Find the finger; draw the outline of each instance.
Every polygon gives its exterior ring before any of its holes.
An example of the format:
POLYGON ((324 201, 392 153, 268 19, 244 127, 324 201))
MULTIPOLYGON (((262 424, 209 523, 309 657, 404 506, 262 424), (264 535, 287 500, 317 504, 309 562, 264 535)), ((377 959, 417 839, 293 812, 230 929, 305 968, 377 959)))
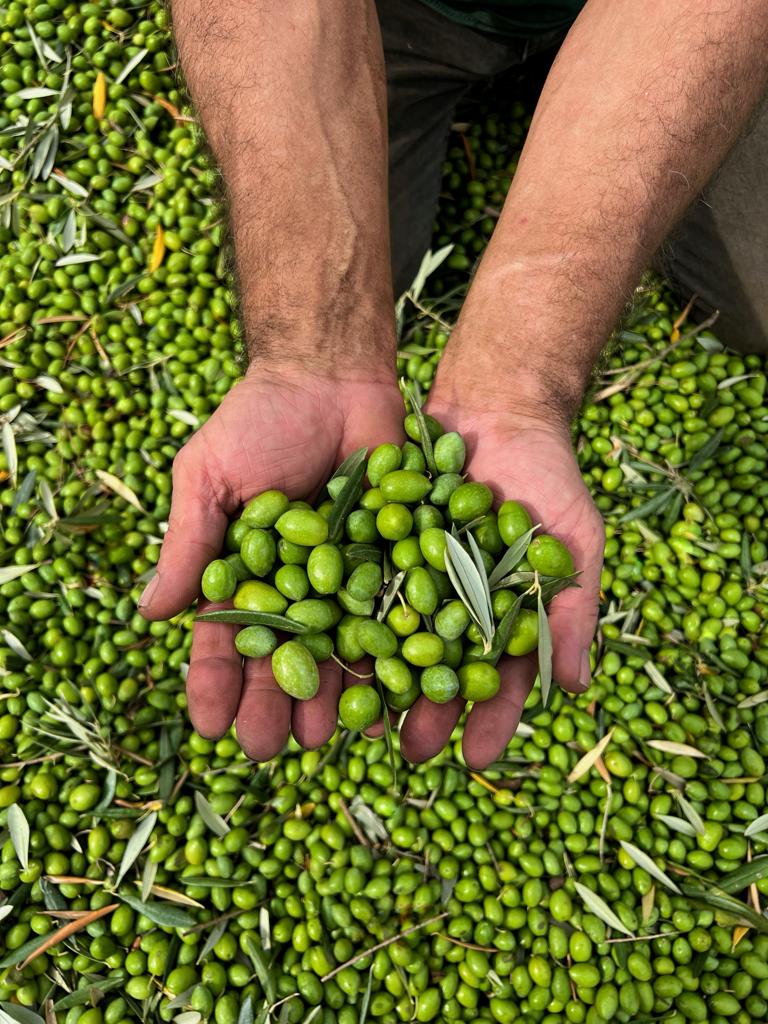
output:
POLYGON ((185 448, 176 457, 173 464, 173 487, 168 529, 164 538, 156 573, 140 597, 138 607, 144 617, 152 620, 169 618, 190 605, 198 595, 202 573, 208 563, 219 556, 228 522, 227 514, 201 459, 191 449, 185 448))
POLYGON ((270 657, 256 659, 246 658, 243 671, 244 681, 242 694, 236 718, 237 739, 245 753, 255 761, 267 761, 278 754, 288 739, 291 717, 291 698, 279 687, 272 674, 270 657))
MULTIPOLYGON (((238 627, 199 621, 194 624, 190 664, 186 686, 190 717, 195 728, 201 736, 212 739, 221 737, 234 720, 242 688, 242 660, 234 646, 234 637, 238 627)), ((197 611, 220 610, 224 605, 201 601, 197 611)))
MULTIPOLYGON (((372 739, 378 738, 384 734, 384 726, 383 719, 380 718, 374 725, 364 731, 365 736, 372 739)), ((388 708, 387 711, 390 727, 394 728, 397 724, 398 714, 392 710, 388 708)))
POLYGON ((407 713, 400 732, 401 742, 401 753, 409 762, 418 763, 433 757, 447 744, 458 721, 465 704, 464 700, 458 696, 443 704, 434 703, 422 695, 407 713))
POLYGON ((599 608, 600 577, 602 564, 602 542, 598 541, 598 550, 587 553, 574 552, 576 567, 584 566, 579 581, 580 587, 563 591, 553 601, 547 613, 552 635, 553 649, 552 670, 555 681, 566 690, 579 693, 587 689, 591 680, 589 652, 596 628, 599 608))
POLYGON ((292 727, 293 734, 298 743, 305 749, 314 749, 329 741, 336 728, 338 713, 338 704, 342 683, 342 670, 336 661, 330 660, 318 665, 320 680, 319 692, 312 699, 305 701, 295 701, 293 706, 292 727))
POLYGON ((465 761, 469 767, 480 770, 484 769, 501 755, 517 729, 526 699, 532 687, 536 672, 536 657, 532 654, 523 657, 505 658, 499 663, 501 685, 498 694, 489 700, 474 704, 467 718, 463 738, 462 749, 465 761))

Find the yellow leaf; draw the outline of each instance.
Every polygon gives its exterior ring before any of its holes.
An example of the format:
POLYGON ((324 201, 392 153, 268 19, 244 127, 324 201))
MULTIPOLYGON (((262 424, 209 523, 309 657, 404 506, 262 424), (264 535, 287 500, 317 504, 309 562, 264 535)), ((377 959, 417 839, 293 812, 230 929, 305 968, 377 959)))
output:
POLYGON ((187 906, 204 909, 204 905, 184 894, 160 885, 152 885, 150 890, 152 894, 168 901, 187 906))
POLYGON ((748 926, 738 926, 734 928, 732 939, 732 952, 735 951, 739 943, 750 930, 748 926))
POLYGON ((145 511, 138 498, 132 490, 122 481, 111 473, 97 468, 96 475, 107 488, 111 490, 142 513, 145 511))
POLYGON ((472 779, 492 793, 498 793, 498 788, 494 786, 480 774, 473 772, 468 773, 472 779))
POLYGON ((612 738, 613 730, 610 730, 591 750, 584 754, 567 777, 567 782, 571 783, 575 781, 587 772, 595 765, 612 738))
POLYGON ((644 894, 641 901, 642 913, 642 923, 647 924, 650 918, 651 913, 654 907, 655 902, 656 888, 653 884, 650 889, 644 894))
POLYGON ((103 72, 99 71, 94 84, 92 106, 94 117, 98 119, 103 118, 105 112, 107 95, 107 85, 105 76, 103 72))
POLYGON ((164 233, 162 226, 158 223, 155 238, 153 244, 151 257, 148 269, 150 273, 155 272, 161 265, 164 257, 165 249, 164 233))

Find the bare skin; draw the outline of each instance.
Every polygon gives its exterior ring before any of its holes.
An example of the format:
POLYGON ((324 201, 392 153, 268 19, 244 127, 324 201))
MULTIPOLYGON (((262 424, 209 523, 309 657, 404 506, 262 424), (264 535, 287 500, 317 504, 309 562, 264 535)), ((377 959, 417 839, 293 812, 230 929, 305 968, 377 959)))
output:
MULTIPOLYGON (((589 0, 563 46, 544 89, 503 215, 470 291, 432 392, 429 411, 469 439, 471 474, 491 483, 498 498, 515 497, 573 548, 583 587, 560 594, 552 606, 555 679, 572 692, 589 685, 588 651, 595 625, 603 541, 601 521, 579 476, 568 431, 597 356, 646 264, 669 230, 721 162, 767 86, 768 0, 640 4, 633 0, 589 0)), ((164 545, 156 585, 140 606, 150 619, 175 614, 194 599, 203 565, 219 550, 228 515, 258 490, 282 485, 293 495, 312 493, 340 457, 360 444, 397 438, 401 407, 393 376, 394 344, 387 230, 385 78, 373 3, 268 2, 174 0, 173 12, 182 65, 228 189, 251 365, 248 376, 182 452, 175 465, 171 529, 164 545)), ((262 664, 248 665, 245 680, 224 626, 197 628, 189 683, 190 714, 204 735, 220 735, 235 717, 245 751, 261 760, 277 752, 290 726, 290 707, 262 664)), ((531 657, 502 665, 503 687, 496 699, 471 710, 463 739, 467 763, 481 769, 501 753, 515 729, 536 669, 531 657)), ((459 701, 437 707, 422 699, 406 716, 401 740, 405 755, 419 761, 442 749, 462 709, 459 701)), ((333 728, 341 676, 326 672, 320 696, 293 714, 293 733, 308 747, 323 741, 333 728)))

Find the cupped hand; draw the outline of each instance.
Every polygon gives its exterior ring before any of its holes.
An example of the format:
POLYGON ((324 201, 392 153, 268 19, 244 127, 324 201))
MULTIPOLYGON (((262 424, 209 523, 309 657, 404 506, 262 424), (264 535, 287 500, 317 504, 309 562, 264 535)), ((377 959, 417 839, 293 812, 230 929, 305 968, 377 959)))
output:
MULTIPOLYGON (((556 418, 510 412, 466 409, 435 394, 427 409, 448 430, 459 430, 468 446, 467 467, 473 479, 487 483, 493 490, 497 504, 506 499, 519 500, 546 532, 553 533, 569 547, 578 571, 580 588, 567 589, 555 598, 548 613, 553 639, 553 679, 565 689, 577 693, 586 689, 590 680, 589 650, 596 626, 604 539, 603 522, 582 480, 574 455, 567 425, 556 418)), ((502 687, 493 699, 473 705, 464 729, 463 752, 467 764, 482 769, 499 757, 517 728, 525 701, 533 685, 537 671, 536 653, 518 658, 505 657, 498 663, 502 687)), ((434 705, 422 696, 408 713, 401 734, 401 748, 410 761, 422 761, 434 755, 446 744, 465 704, 459 697, 444 705, 434 705)))
MULTIPOLYGON (((358 448, 401 438, 403 405, 394 377, 330 379, 305 370, 252 367, 245 378, 229 393, 211 419, 191 438, 174 460, 172 505, 157 570, 139 601, 139 610, 150 620, 165 619, 182 611, 199 597, 201 575, 207 563, 219 556, 229 519, 254 495, 269 488, 280 488, 292 498, 313 498, 343 458, 358 448)), ((291 731, 302 746, 313 749, 328 740, 336 727, 338 698, 343 684, 341 667, 333 660, 320 665, 320 689, 312 700, 294 703, 275 683, 268 658, 242 660, 233 645, 237 627, 198 621, 194 626, 191 659, 187 683, 190 716, 197 731, 209 738, 219 738, 235 720, 238 739, 246 753, 255 760, 267 760, 280 751, 291 731)), ((197 610, 206 610, 211 606, 202 600, 197 610)))

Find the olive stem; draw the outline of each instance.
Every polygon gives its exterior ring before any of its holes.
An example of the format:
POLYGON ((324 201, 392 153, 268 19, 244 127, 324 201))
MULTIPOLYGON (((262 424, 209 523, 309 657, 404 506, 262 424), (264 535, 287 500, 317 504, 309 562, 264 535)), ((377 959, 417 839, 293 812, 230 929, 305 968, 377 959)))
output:
POLYGON ((364 674, 357 673, 353 670, 344 662, 332 653, 330 657, 342 667, 344 671, 360 679, 368 679, 373 678, 374 673, 364 674))
POLYGON ((451 911, 444 911, 389 938, 367 949, 335 968, 320 979, 323 984, 346 968, 375 953, 393 943, 450 915, 451 911))

